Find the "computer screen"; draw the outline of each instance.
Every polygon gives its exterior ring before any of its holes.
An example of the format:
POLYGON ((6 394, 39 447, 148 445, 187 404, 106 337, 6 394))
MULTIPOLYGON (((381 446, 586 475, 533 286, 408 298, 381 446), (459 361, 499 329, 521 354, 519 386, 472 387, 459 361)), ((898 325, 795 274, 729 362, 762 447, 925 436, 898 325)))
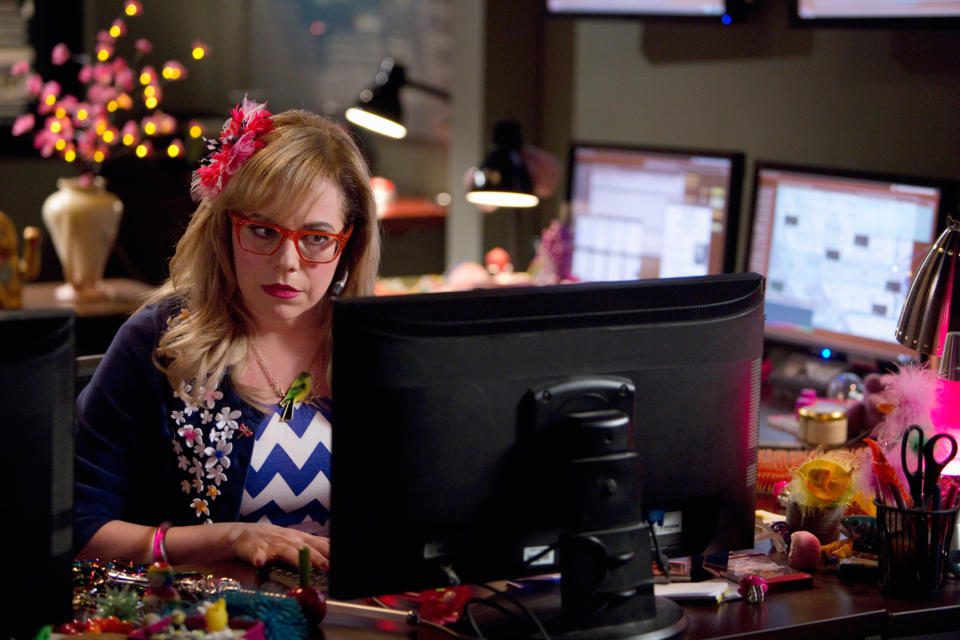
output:
POLYGON ((947 207, 956 206, 957 187, 952 181, 760 162, 756 167, 752 205, 752 233, 748 269, 766 275, 766 332, 768 337, 813 348, 889 361, 915 354, 899 344, 894 334, 912 275, 944 224, 947 207))
MULTIPOLYGON (((623 435, 637 456, 640 498, 619 506, 641 518, 654 517, 659 547, 670 557, 752 548, 757 460, 759 395, 763 332, 762 277, 754 273, 701 277, 495 289, 376 298, 339 299, 334 302, 332 488, 330 596, 345 599, 445 586, 452 574, 467 585, 567 569, 555 545, 593 513, 589 500, 571 486, 571 471, 557 451, 578 438, 564 420, 597 404, 618 406, 629 419, 623 435), (612 378, 618 392, 613 400, 604 394, 612 378)), ((628 473, 617 483, 602 474, 586 477, 587 491, 612 495, 631 482, 628 473)), ((577 445, 572 453, 591 457, 591 445, 577 445)), ((605 430, 596 423, 584 432, 605 430)), ((639 542, 649 552, 648 535, 639 542)))
POLYGON ((802 21, 831 20, 870 20, 960 18, 960 2, 945 0, 793 0, 793 16, 802 21))
POLYGON ((723 16, 731 11, 730 5, 736 3, 729 0, 546 0, 547 11, 558 14, 599 15, 645 16, 723 16))
POLYGON ((572 272, 579 281, 602 281, 693 276, 736 271, 736 245, 743 175, 743 155, 738 153, 576 143, 569 150, 568 195, 573 233, 572 272))
POLYGON ((4 562, 5 571, 16 580, 17 586, 5 598, 4 608, 8 613, 0 624, 2 637, 33 638, 42 623, 62 623, 73 618, 72 528, 73 480, 74 314, 63 310, 0 310, 0 404, 3 408, 2 424, 4 440, 0 462, 5 487, 9 487, 4 503, 9 517, 0 537, 0 545, 9 551, 4 562))

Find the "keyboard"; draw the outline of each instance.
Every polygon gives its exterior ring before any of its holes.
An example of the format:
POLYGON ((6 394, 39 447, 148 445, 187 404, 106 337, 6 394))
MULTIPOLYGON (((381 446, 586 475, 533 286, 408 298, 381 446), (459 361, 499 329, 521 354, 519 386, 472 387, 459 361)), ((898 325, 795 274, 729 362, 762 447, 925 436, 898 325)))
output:
MULTIPOLYGON (((269 565, 261 570, 262 580, 271 581, 288 588, 298 587, 300 583, 299 574, 299 570, 285 565, 269 565)), ((314 568, 311 569, 310 585, 322 592, 328 591, 329 584, 327 572, 314 568)))

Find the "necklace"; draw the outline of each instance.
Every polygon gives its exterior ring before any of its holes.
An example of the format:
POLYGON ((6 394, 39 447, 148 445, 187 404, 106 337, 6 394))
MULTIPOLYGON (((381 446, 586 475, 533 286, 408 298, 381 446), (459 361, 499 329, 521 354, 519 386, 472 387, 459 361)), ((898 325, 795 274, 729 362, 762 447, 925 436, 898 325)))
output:
POLYGON ((251 347, 258 364, 265 377, 272 386, 277 395, 282 399, 286 394, 286 393, 270 370, 255 343, 251 342, 251 347))
MULTIPOLYGON (((315 393, 311 380, 313 374, 309 371, 302 371, 291 384, 290 388, 285 392, 267 365, 257 346, 251 341, 251 348, 264 376, 272 386, 274 390, 281 399, 280 404, 283 409, 280 419, 281 422, 289 422, 292 418, 295 405, 301 402, 309 402, 315 393)), ((315 373, 318 358, 314 357, 310 367, 315 373)))

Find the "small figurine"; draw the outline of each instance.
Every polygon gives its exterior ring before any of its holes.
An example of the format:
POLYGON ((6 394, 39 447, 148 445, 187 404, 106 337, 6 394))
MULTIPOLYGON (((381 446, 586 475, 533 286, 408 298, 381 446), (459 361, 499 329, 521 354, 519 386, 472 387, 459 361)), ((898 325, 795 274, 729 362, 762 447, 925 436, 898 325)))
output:
POLYGON ((0 309, 14 309, 22 307, 22 283, 37 278, 40 268, 40 253, 39 249, 40 231, 35 227, 26 227, 23 232, 24 247, 22 259, 18 254, 16 229, 11 219, 0 211, 0 309))
POLYGON ((207 632, 217 632, 226 629, 228 624, 228 615, 224 598, 221 598, 214 602, 207 605, 203 613, 207 632))
POLYGON ((326 599, 316 588, 311 585, 311 570, 310 553, 308 547, 301 547, 299 551, 299 585, 290 591, 287 596, 295 598, 310 627, 315 629, 322 621, 325 616, 327 609, 326 599))
POLYGON ((759 604, 763 602, 768 588, 766 580, 758 576, 752 575, 746 575, 739 581, 738 593, 750 604, 759 604))
POLYGON ((181 599, 179 594, 173 586, 174 574, 173 568, 167 562, 157 561, 148 568, 146 576, 149 587, 143 596, 143 607, 146 612, 162 614, 171 608, 175 603, 179 603, 181 599))

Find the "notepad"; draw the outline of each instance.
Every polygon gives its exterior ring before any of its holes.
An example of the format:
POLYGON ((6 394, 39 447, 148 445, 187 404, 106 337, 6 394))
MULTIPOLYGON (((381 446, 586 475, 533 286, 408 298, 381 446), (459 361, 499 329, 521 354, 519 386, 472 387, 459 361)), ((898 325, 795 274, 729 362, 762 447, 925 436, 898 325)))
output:
POLYGON ((662 596, 677 601, 710 601, 718 603, 741 598, 736 585, 725 579, 715 579, 698 582, 677 582, 654 585, 654 592, 655 596, 662 596))

